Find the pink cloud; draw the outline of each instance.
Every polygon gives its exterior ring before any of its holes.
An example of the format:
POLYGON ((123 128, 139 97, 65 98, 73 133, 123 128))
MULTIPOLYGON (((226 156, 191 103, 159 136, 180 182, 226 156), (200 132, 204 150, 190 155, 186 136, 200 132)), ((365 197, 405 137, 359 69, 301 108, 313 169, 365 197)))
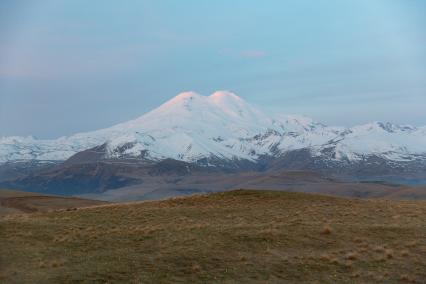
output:
POLYGON ((261 50, 245 50, 247 51, 242 51, 240 54, 241 56, 249 58, 258 58, 266 56, 266 52, 261 50))

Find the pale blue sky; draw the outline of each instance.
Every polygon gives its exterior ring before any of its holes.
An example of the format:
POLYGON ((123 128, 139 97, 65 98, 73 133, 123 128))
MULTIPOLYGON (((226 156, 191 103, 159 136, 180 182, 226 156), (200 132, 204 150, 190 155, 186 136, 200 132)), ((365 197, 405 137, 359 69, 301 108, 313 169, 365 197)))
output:
POLYGON ((426 126, 426 0, 278 0, 274 1, 228 0, 157 0, 153 1, 61 0, 0 0, 0 135, 32 135, 43 138, 51 138, 105 127, 139 116, 182 91, 192 90, 207 95, 216 90, 229 89, 248 101, 275 112, 303 114, 330 125, 352 125, 375 120, 426 126))

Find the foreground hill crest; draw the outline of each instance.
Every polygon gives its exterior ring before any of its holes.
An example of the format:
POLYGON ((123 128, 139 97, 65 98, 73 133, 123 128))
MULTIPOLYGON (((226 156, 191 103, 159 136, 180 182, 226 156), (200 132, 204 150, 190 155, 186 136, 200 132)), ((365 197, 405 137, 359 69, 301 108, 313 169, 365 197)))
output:
POLYGON ((0 242, 0 258, 2 262, 0 283, 73 283, 77 282, 128 283, 348 283, 423 283, 426 278, 426 238, 426 206, 426 202, 343 199, 325 196, 282 192, 241 190, 160 201, 104 205, 68 211, 13 215, 0 217, 0 242))

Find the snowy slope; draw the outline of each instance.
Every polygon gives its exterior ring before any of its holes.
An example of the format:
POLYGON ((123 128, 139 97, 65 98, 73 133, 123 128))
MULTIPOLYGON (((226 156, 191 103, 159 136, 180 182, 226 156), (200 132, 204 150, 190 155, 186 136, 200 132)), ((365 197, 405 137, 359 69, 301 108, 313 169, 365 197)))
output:
POLYGON ((353 160, 359 159, 363 156, 374 155, 380 156, 389 160, 398 161, 406 161, 411 160, 417 155, 424 155, 426 152, 426 137, 424 129, 410 126, 400 126, 389 123, 374 122, 368 124, 352 127, 341 139, 337 138, 336 150, 337 158, 346 157, 353 160))
POLYGON ((182 93, 150 112, 136 119, 101 130, 78 134, 53 140, 37 140, 31 137, 8 137, 0 138, 0 162, 19 160, 62 161, 76 153, 106 143, 107 153, 105 158, 119 158, 130 157, 157 160, 169 158, 191 162, 204 158, 229 159, 244 159, 254 161, 263 155, 277 156, 290 150, 309 148, 314 156, 321 156, 324 149, 333 149, 335 159, 358 160, 371 154, 395 161, 406 161, 419 156, 426 156, 426 128, 385 124, 377 122, 350 128, 338 127, 328 127, 305 117, 267 114, 249 104, 234 94, 226 91, 219 91, 209 96, 202 96, 193 92, 182 93))

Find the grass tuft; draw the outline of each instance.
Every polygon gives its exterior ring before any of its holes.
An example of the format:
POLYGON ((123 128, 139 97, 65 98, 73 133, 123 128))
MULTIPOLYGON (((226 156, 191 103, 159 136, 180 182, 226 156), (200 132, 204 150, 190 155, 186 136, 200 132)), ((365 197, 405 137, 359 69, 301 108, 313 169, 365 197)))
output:
POLYGON ((332 229, 330 225, 325 225, 322 230, 321 233, 321 234, 326 235, 331 235, 332 233, 332 229))

